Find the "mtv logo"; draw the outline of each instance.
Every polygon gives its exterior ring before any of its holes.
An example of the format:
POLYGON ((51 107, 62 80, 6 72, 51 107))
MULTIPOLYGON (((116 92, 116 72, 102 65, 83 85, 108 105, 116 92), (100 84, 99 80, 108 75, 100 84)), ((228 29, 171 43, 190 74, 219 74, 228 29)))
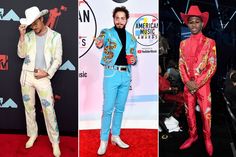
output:
POLYGON ((20 21, 20 20, 19 16, 11 9, 4 17, 4 9, 2 8, 0 8, 0 20, 5 21, 11 21, 9 20, 16 21, 20 21))
POLYGON ((0 55, 0 71, 3 70, 8 70, 8 56, 6 55, 0 55))
POLYGON ((63 70, 66 71, 64 70, 75 71, 76 70, 75 66, 68 60, 59 68, 59 70, 63 70))
POLYGON ((1 102, 0 100, 0 108, 17 108, 18 107, 16 103, 11 99, 8 99, 4 104, 3 102, 3 98, 0 98, 1 102))

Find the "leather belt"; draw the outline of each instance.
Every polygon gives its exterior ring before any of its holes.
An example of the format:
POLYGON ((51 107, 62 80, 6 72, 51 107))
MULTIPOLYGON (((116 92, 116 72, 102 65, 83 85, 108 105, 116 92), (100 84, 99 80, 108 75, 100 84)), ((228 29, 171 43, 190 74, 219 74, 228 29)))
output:
POLYGON ((104 68, 106 69, 110 69, 117 70, 122 72, 123 71, 128 71, 128 67, 126 66, 115 66, 117 65, 113 66, 109 66, 105 65, 104 68))

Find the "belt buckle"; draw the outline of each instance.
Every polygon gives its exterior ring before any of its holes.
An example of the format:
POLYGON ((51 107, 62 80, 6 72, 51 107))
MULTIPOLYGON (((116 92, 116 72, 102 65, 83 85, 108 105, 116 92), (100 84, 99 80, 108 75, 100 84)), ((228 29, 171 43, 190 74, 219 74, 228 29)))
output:
POLYGON ((127 71, 127 67, 123 66, 119 66, 121 67, 117 67, 117 70, 122 71, 127 71))
POLYGON ((127 68, 125 67, 120 67, 120 71, 127 71, 127 68))
POLYGON ((34 69, 34 73, 38 73, 38 69, 34 69))

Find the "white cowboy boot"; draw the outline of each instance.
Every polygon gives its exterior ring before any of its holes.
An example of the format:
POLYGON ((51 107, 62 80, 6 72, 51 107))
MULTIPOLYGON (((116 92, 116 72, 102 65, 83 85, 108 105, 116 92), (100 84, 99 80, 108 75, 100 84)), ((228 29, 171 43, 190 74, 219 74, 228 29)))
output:
POLYGON ((53 151, 53 155, 56 157, 60 157, 61 156, 60 147, 59 149, 59 144, 58 143, 54 143, 53 145, 52 143, 53 151))
POLYGON ((25 148, 31 148, 32 147, 34 143, 37 138, 37 136, 31 136, 28 140, 25 145, 25 148))
POLYGON ((113 145, 117 145, 122 148, 129 148, 129 145, 125 143, 121 140, 119 136, 113 136, 113 134, 111 138, 111 142, 113 145))
POLYGON ((97 154, 100 155, 104 155, 106 152, 107 147, 108 143, 107 141, 102 141, 101 139, 99 150, 98 148, 97 154))

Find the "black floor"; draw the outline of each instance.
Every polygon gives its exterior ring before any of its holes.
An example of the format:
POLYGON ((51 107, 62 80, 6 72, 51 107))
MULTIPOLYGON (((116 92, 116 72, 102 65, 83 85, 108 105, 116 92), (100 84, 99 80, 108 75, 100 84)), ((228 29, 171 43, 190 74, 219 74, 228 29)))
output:
MULTIPOLYGON (((213 157, 234 157, 233 155, 232 146, 235 146, 234 140, 235 138, 235 134, 232 130, 230 123, 230 121, 224 102, 220 96, 220 93, 215 93, 212 97, 212 139, 214 150, 213 157)), ((184 150, 178 150, 179 146, 188 138, 188 129, 186 119, 184 114, 178 119, 182 128, 182 132, 169 133, 167 139, 162 139, 164 133, 161 132, 159 135, 159 157, 208 157, 205 148, 204 141, 202 133, 202 125, 201 120, 200 113, 196 113, 197 121, 199 139, 188 149, 184 150)))

